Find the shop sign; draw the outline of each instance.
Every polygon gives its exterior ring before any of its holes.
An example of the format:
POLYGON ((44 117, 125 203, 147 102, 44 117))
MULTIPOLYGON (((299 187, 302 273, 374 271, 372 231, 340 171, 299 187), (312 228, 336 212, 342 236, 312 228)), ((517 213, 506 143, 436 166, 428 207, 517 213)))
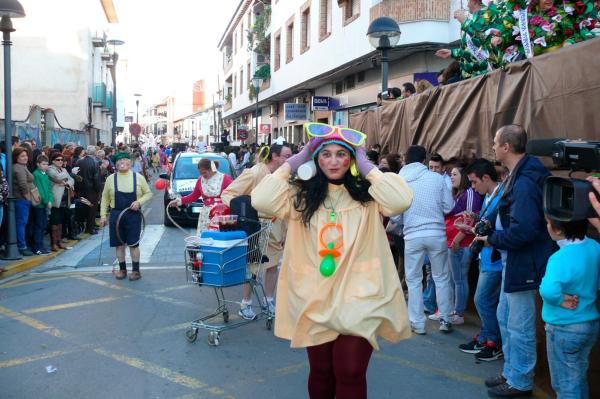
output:
POLYGON ((322 96, 313 96, 312 99, 312 110, 315 111, 328 111, 330 108, 330 97, 322 96))
POLYGON ((259 126, 259 130, 260 134, 270 134, 271 132, 271 124, 260 124, 259 126))
POLYGON ((284 103, 284 119, 286 122, 295 121, 301 121, 308 120, 308 104, 304 103, 284 103))

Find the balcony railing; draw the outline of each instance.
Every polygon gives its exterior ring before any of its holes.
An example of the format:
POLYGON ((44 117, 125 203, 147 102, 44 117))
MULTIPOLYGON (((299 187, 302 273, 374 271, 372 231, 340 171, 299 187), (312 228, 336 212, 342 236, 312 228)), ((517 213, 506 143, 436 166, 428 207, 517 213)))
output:
POLYGON ((94 107, 104 107, 106 102, 106 84, 104 83, 95 83, 94 86, 92 96, 92 102, 94 107))
POLYGON ((103 108, 103 112, 111 112, 113 104, 113 100, 114 96, 113 97, 113 92, 109 91, 106 94, 106 99, 105 104, 103 108))

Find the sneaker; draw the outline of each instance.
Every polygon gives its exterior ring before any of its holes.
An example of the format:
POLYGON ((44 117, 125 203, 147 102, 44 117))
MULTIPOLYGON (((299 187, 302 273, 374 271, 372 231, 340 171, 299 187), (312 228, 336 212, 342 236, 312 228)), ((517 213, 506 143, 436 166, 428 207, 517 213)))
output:
POLYGON ((489 378, 485 380, 485 384, 488 388, 492 388, 499 385, 506 383, 506 378, 502 375, 501 374, 489 378))
POLYGON ((268 308, 268 312, 272 315, 276 314, 275 313, 275 304, 273 300, 269 300, 267 299, 266 303, 268 308))
POLYGON ((33 251, 33 254, 37 256, 47 256, 50 252, 44 249, 40 250, 37 250, 33 251))
POLYGON ((475 354, 475 359, 482 361, 493 361, 503 357, 503 353, 502 348, 495 343, 491 341, 487 341, 482 349, 479 353, 475 354))
POLYGON ((435 321, 439 321, 441 318, 441 314, 438 309, 435 313, 428 316, 428 319, 435 321))
POLYGON ((444 333, 448 333, 452 331, 452 324, 448 322, 443 319, 440 319, 440 325, 439 330, 444 333))
POLYGON ((416 334, 421 335, 425 335, 426 333, 426 331, 424 327, 418 327, 414 325, 411 322, 411 331, 415 333, 416 334))
POLYGON ((520 397, 529 396, 532 394, 532 390, 523 391, 511 386, 506 382, 503 383, 488 390, 488 396, 494 398, 503 398, 520 397))
POLYGON ((476 337, 474 339, 465 344, 460 344, 459 346, 459 350, 465 353, 474 354, 479 353, 482 349, 486 348, 484 343, 479 343, 476 337))
POLYGON ((459 325, 464 324, 464 316, 460 316, 460 315, 454 312, 450 317, 450 320, 451 324, 455 325, 459 325))
POLYGON ((241 308, 238 313, 243 319, 248 320, 253 320, 257 317, 251 306, 246 306, 242 308, 241 308))

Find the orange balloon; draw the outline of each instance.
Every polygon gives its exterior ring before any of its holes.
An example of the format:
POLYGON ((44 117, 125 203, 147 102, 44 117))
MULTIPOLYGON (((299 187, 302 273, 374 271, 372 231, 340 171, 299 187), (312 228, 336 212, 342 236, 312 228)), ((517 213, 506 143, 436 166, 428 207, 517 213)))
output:
POLYGON ((155 183, 155 188, 159 190, 164 190, 166 187, 166 181, 163 179, 158 179, 155 183))

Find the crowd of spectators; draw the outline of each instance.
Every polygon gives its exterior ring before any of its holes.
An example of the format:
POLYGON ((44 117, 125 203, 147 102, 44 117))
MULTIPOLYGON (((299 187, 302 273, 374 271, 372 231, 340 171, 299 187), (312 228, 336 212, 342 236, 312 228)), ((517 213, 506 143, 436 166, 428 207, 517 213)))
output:
POLYGON ((8 183, 5 175, 6 167, 6 151, 12 151, 13 190, 15 202, 17 246, 22 256, 43 255, 63 249, 71 249, 66 245, 70 241, 80 239, 79 235, 83 232, 93 235, 98 233, 96 219, 98 215, 99 197, 107 177, 114 172, 113 156, 117 151, 127 151, 133 153, 135 169, 147 177, 151 170, 158 172, 160 166, 167 163, 165 147, 143 151, 138 144, 133 144, 130 148, 122 144, 115 148, 104 146, 101 142, 84 148, 73 143, 61 144, 39 148, 36 140, 21 140, 14 136, 9 149, 4 142, 0 142, 1 159, 0 178, 0 224, 2 228, 0 236, 0 247, 5 245, 6 220, 3 216, 8 196, 8 183), (46 234, 50 237, 50 246, 45 245, 44 238, 46 234))
MULTIPOLYGON (((598 337, 600 318, 596 303, 600 282, 600 244, 588 236, 589 220, 557 221, 545 214, 542 204, 542 186, 549 172, 536 157, 526 154, 527 134, 519 125, 507 125, 498 130, 494 140, 495 163, 485 159, 474 159, 464 163, 454 158, 445 162, 439 154, 429 153, 422 146, 411 146, 405 154, 381 154, 381 147, 375 144, 367 154, 372 163, 379 161, 379 170, 397 172, 406 179, 413 192, 413 203, 406 212, 387 221, 386 229, 400 259, 398 263, 399 273, 407 286, 409 319, 414 334, 426 334, 427 319, 437 321, 441 332, 448 333, 465 322, 468 299, 473 298, 481 326, 477 335, 458 347, 461 352, 474 355, 478 361, 489 362, 504 358, 503 373, 485 380, 491 397, 531 396, 536 362, 536 298, 539 294, 543 301, 541 315, 546 325, 547 355, 553 387, 559 397, 589 397, 587 374, 590 352, 598 337), (479 270, 475 293, 469 293, 469 268, 477 266, 479 270)), ((600 222, 591 218, 593 225, 600 228, 600 222)))

